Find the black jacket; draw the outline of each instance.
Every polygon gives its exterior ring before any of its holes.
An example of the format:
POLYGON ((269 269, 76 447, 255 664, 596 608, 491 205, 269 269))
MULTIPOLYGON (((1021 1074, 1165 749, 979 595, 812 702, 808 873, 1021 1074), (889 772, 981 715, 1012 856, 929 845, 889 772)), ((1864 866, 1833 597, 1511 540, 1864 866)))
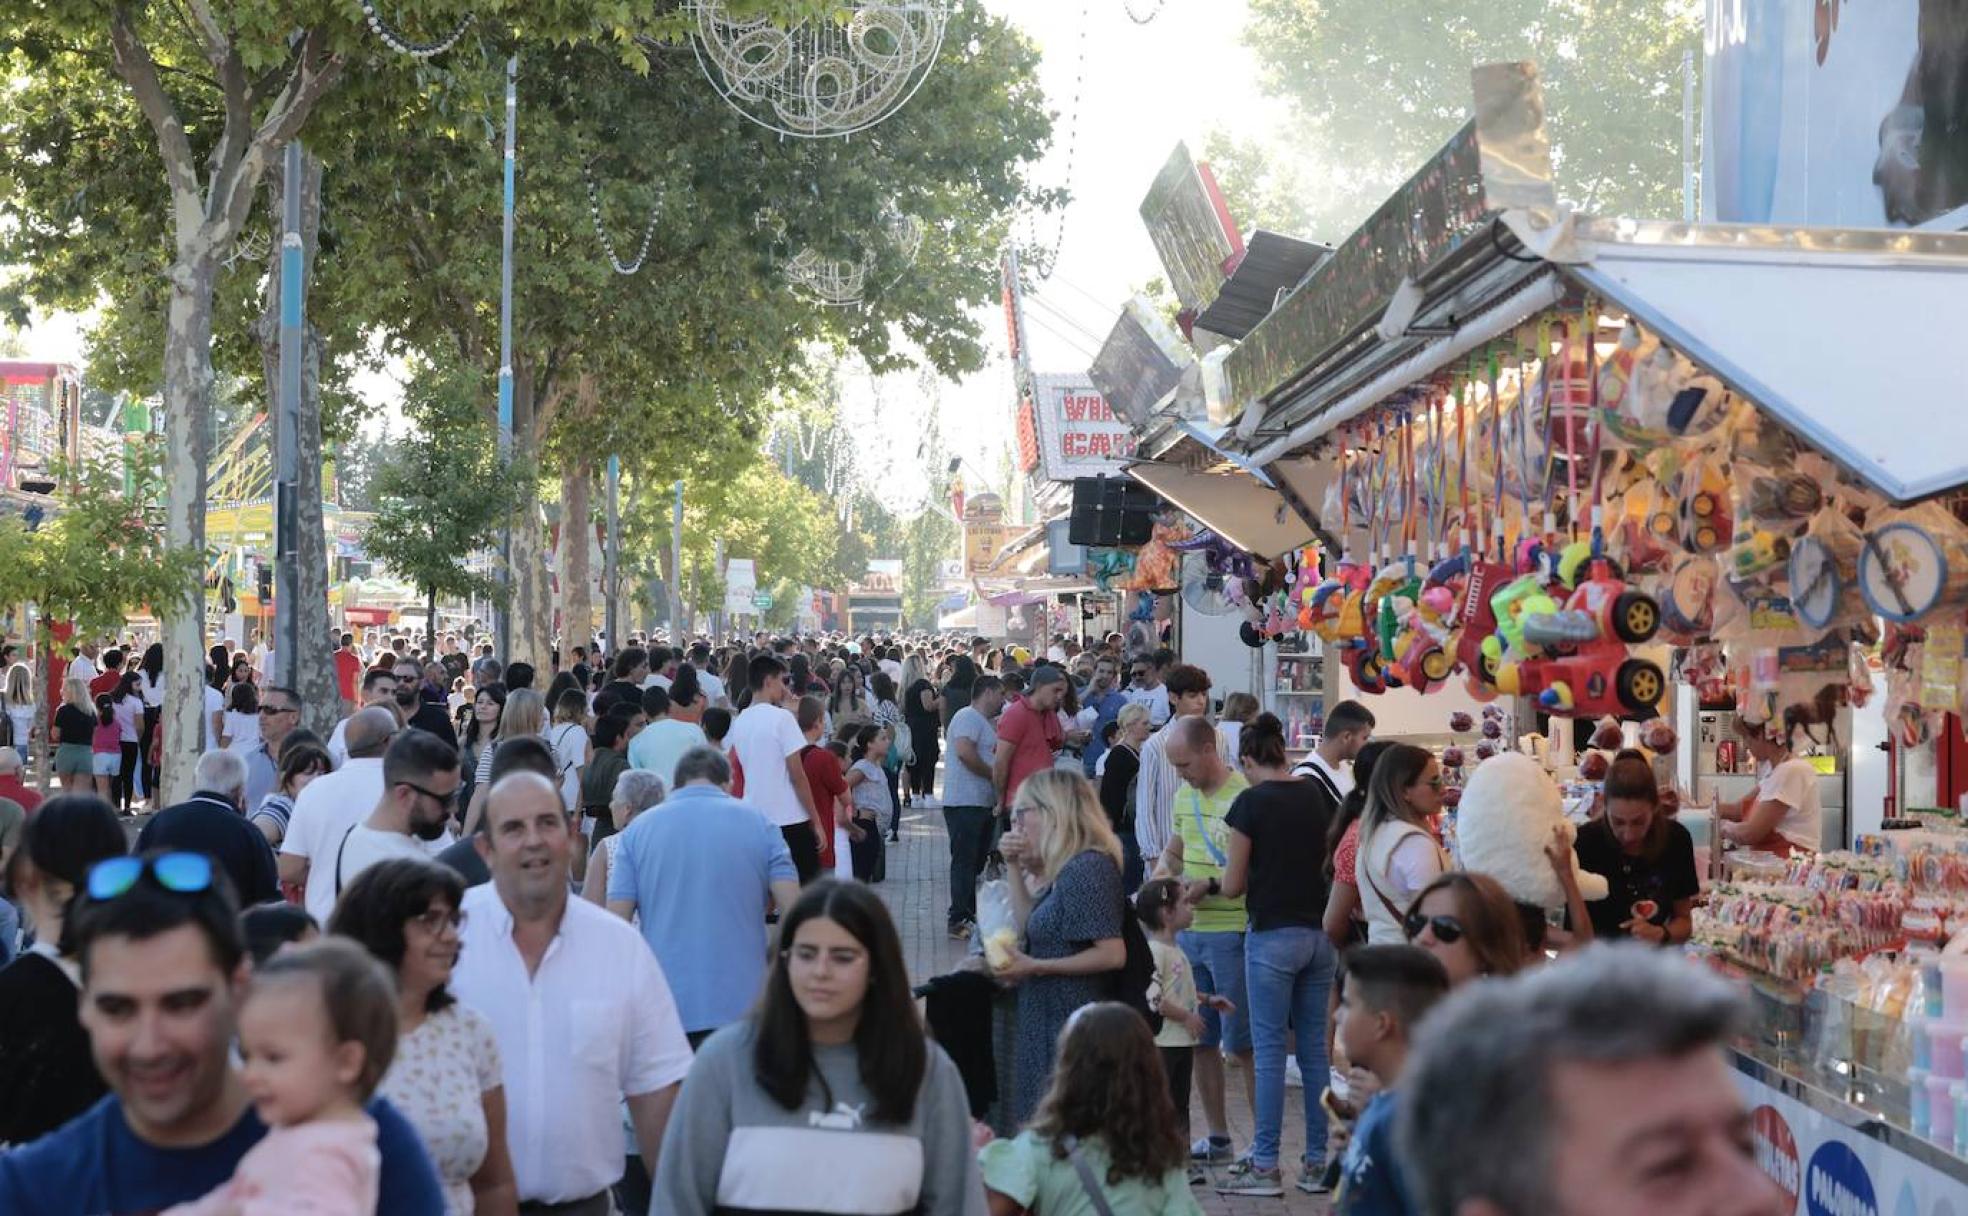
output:
POLYGON ((222 794, 200 790, 188 801, 163 809, 146 824, 137 838, 137 851, 160 849, 202 853, 216 861, 231 879, 241 907, 280 900, 277 863, 268 841, 222 794))

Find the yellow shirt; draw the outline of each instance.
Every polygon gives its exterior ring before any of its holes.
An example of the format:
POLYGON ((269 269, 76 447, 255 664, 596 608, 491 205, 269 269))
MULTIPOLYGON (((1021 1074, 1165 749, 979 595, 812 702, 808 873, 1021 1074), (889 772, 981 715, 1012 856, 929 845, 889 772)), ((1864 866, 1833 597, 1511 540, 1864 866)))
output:
MULTIPOLYGON (((1184 878, 1221 878, 1228 861, 1230 831, 1224 819, 1231 804, 1249 785, 1242 774, 1232 771, 1223 785, 1207 797, 1186 782, 1178 791, 1173 806, 1173 828, 1183 843, 1184 878)), ((1243 932, 1248 925, 1244 897, 1211 896, 1199 903, 1190 932, 1243 932)))

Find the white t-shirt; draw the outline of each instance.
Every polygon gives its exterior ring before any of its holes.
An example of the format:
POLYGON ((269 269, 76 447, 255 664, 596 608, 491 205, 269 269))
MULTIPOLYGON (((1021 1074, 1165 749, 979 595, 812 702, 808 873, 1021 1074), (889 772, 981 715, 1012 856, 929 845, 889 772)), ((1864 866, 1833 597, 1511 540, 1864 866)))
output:
POLYGON ((581 770, 585 763, 588 737, 585 727, 578 723, 560 723, 549 728, 546 737, 555 755, 557 768, 561 775, 561 783, 564 806, 571 811, 579 808, 579 783, 581 770))
POLYGON ((349 828, 364 821, 375 808, 384 790, 382 758, 352 759, 336 771, 314 779, 298 796, 279 852, 309 859, 304 901, 307 911, 325 926, 334 906, 333 873, 334 851, 349 828))
POLYGON ((732 724, 726 742, 737 753, 745 774, 744 801, 759 810, 774 826, 785 827, 808 822, 808 815, 793 787, 786 766, 786 759, 797 754, 807 743, 794 715, 781 707, 755 702, 738 716, 732 724))
POLYGON ((212 750, 218 746, 218 741, 213 732, 212 721, 215 716, 222 716, 225 712, 225 700, 222 694, 208 683, 203 686, 203 705, 204 713, 203 746, 205 750, 212 750))
POLYGON ((227 709, 224 713, 223 719, 224 733, 230 739, 229 750, 244 753, 255 749, 261 737, 258 714, 227 709))
POLYGON ((1171 711, 1168 691, 1166 684, 1159 684, 1152 689, 1129 688, 1123 693, 1130 703, 1142 705, 1149 710, 1151 724, 1156 727, 1160 727, 1168 721, 1171 711))
POLYGON ((1356 784, 1349 763, 1343 767, 1331 765, 1315 750, 1293 768, 1293 772, 1317 781, 1322 777, 1338 800, 1343 801, 1355 788, 1356 784))
POLYGON ((425 844, 407 834, 377 830, 362 822, 346 830, 346 841, 337 841, 319 863, 329 871, 328 891, 335 891, 335 875, 339 872, 340 884, 344 889, 366 868, 386 860, 404 858, 429 862, 430 855, 425 844))
POLYGON ((1777 827, 1777 833, 1794 845, 1815 852, 1821 847, 1821 804, 1818 773, 1807 760, 1794 757, 1777 765, 1762 775, 1757 791, 1757 802, 1776 801, 1789 808, 1777 827))
MULTIPOLYGON (((673 789, 675 768, 684 753, 694 747, 707 745, 708 739, 699 723, 666 718, 650 724, 629 743, 628 762, 631 768, 652 772, 662 778, 666 789, 673 789)), ((750 792, 750 770, 747 766, 747 791, 750 792)))
POLYGON ((719 704, 725 701, 725 689, 722 679, 706 670, 699 669, 698 680, 700 690, 709 704, 719 704))
POLYGON ((78 653, 70 662, 65 674, 66 678, 82 679, 86 682, 95 680, 100 673, 96 663, 86 655, 78 653))

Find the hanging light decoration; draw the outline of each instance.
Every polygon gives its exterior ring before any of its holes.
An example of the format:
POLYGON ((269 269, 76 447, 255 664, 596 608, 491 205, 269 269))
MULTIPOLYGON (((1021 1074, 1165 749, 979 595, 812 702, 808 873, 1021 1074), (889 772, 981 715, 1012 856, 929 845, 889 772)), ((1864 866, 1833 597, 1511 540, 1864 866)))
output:
POLYGON ((450 34, 433 42, 418 42, 401 33, 382 17, 372 0, 359 0, 367 26, 393 51, 415 59, 426 60, 445 53, 459 42, 475 22, 475 14, 468 13, 463 16, 450 34))
MULTIPOLYGON (((870 251, 857 261, 829 258, 810 248, 802 250, 785 263, 784 273, 791 289, 799 296, 822 306, 843 308, 856 307, 865 301, 869 277, 877 263, 876 252, 870 251)), ((892 211, 883 220, 882 227, 905 271, 919 253, 924 234, 922 224, 913 217, 892 211)))
POLYGON ((949 11, 948 0, 864 0, 842 4, 842 16, 809 20, 784 29, 767 19, 732 17, 724 0, 689 0, 694 26, 693 49, 708 80, 740 115, 785 137, 816 138, 846 136, 871 128, 901 109, 920 87, 939 54, 949 11))

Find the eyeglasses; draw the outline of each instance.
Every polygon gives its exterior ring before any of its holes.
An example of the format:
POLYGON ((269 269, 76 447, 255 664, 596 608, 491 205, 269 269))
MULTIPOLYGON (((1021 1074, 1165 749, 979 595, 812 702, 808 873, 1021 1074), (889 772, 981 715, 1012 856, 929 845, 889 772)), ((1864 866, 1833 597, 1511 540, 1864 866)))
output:
POLYGON ((461 909, 431 908, 420 914, 408 918, 407 924, 416 924, 432 935, 440 934, 446 926, 454 930, 461 930, 466 921, 466 913, 461 909))
POLYGON ((262 705, 257 712, 262 716, 268 716, 280 714, 298 712, 298 706, 284 706, 262 705))
POLYGON ((1412 943, 1424 929, 1431 930, 1436 940, 1445 945, 1452 945, 1463 937, 1465 930, 1460 921, 1452 916, 1427 917, 1418 912, 1412 912, 1404 919, 1403 926, 1406 938, 1412 943))
POLYGON ((157 888, 179 894, 196 894, 212 889, 214 872, 212 860, 202 853, 170 852, 148 857, 126 856, 107 859, 96 864, 86 876, 86 894, 91 901, 104 902, 115 899, 127 893, 147 875, 157 888))
POLYGON ((401 781, 397 783, 429 798, 445 806, 455 806, 462 786, 458 787, 446 794, 441 794, 415 783, 407 781, 401 781))

